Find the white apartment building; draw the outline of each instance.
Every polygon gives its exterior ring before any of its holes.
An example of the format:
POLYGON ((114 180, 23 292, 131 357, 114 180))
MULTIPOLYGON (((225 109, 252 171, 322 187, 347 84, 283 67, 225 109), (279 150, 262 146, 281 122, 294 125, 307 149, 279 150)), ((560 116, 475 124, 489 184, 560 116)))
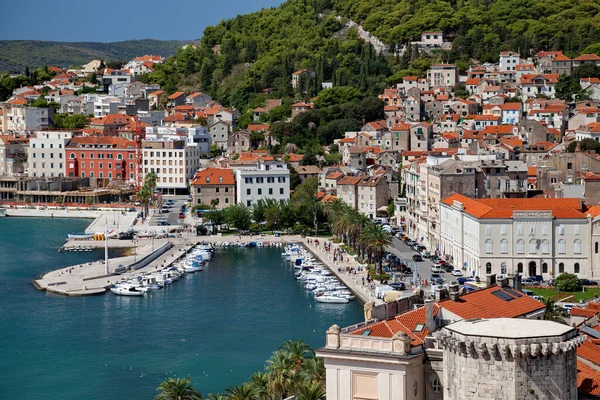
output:
POLYGON ((197 146, 187 146, 185 137, 179 139, 175 139, 166 136, 158 138, 142 140, 143 156, 143 169, 144 175, 152 171, 157 174, 157 189, 164 194, 183 194, 187 193, 189 183, 200 166, 200 152, 197 146))
POLYGON ((116 96, 101 95, 95 94, 84 94, 82 103, 87 106, 83 108, 88 112, 92 112, 95 118, 101 118, 110 114, 118 114, 120 106, 124 105, 124 101, 120 98, 116 96))
POLYGON ((458 70, 456 66, 451 64, 438 64, 436 65, 432 65, 430 70, 427 71, 427 76, 432 86, 454 87, 458 80, 458 70))
POLYGON ((441 201, 441 252, 451 259, 455 268, 462 268, 465 275, 483 276, 490 273, 505 275, 520 273, 526 276, 542 275, 545 280, 563 273, 573 273, 580 277, 592 277, 591 252, 591 218, 581 200, 576 198, 506 199, 472 199, 459 194, 455 194, 441 201))
POLYGON ((30 137, 28 152, 28 176, 33 177, 62 177, 66 176, 65 152, 65 147, 73 136, 72 132, 56 131, 37 131, 35 137, 30 137))
POLYGON ((197 147, 201 155, 202 154, 206 154, 210 152, 211 138, 206 127, 198 125, 199 126, 183 127, 177 127, 155 126, 145 128, 147 140, 157 140, 161 138, 169 138, 172 140, 186 139, 186 146, 197 147))
POLYGON ((285 163, 273 162, 259 163, 255 166, 251 167, 241 167, 236 170, 236 184, 237 202, 249 206, 261 199, 288 200, 290 197, 290 172, 285 163))
POLYGON ((5 132, 12 132, 41 130, 50 126, 50 120, 52 116, 52 109, 48 108, 39 108, 6 104, 2 107, 3 113, 0 117, 3 119, 2 126, 5 132))
POLYGON ((499 71, 516 71, 516 67, 520 62, 520 54, 515 52, 501 52, 499 59, 499 71))

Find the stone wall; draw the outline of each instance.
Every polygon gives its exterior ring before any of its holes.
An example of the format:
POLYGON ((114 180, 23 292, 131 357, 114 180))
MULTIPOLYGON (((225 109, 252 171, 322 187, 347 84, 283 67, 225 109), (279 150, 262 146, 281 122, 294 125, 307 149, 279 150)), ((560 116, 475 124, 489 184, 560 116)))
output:
POLYGON ((561 336, 524 339, 506 339, 490 337, 467 336, 444 329, 437 333, 438 344, 444 349, 444 371, 443 375, 444 389, 444 399, 451 400, 484 399, 522 400, 537 399, 576 400, 577 394, 576 348, 581 343, 582 337, 575 337, 573 331, 561 336))

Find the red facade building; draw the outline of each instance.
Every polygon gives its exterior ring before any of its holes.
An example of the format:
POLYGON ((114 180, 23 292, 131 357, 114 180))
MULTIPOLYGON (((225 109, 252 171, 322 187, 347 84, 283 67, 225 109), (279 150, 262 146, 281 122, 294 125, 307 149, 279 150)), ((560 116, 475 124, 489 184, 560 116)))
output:
POLYGON ((72 177, 106 178, 114 180, 125 180, 135 182, 136 176, 136 142, 119 137, 95 136, 84 137, 79 136, 73 138, 65 148, 67 163, 66 175, 72 177))

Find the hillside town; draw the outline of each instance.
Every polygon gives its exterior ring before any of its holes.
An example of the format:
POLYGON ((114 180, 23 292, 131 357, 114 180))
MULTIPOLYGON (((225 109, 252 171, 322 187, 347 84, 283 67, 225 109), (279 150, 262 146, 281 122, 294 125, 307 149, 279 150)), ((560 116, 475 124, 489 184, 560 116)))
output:
MULTIPOLYGON (((321 144, 318 155, 290 143, 278 152, 271 151, 281 138, 270 131, 275 121, 264 118, 287 104, 280 98, 270 98, 252 110, 251 123, 241 123, 242 110, 220 104, 206 93, 143 83, 140 78, 166 59, 148 54, 132 59, 117 69, 108 68, 102 60, 93 60, 79 68, 67 69, 48 66, 49 81, 16 89, 0 109, 0 207, 36 205, 88 206, 111 203, 139 207, 139 191, 149 173, 156 176, 155 195, 189 197, 193 212, 239 205, 250 208, 264 201, 288 201, 305 181, 317 182, 315 198, 323 207, 338 201, 378 224, 415 250, 414 255, 448 268, 446 274, 462 278, 460 285, 442 280, 418 309, 407 299, 400 314, 387 309, 376 319, 366 305, 364 322, 348 327, 333 326, 326 332, 326 346, 316 352, 327 368, 327 399, 597 398, 600 394, 600 301, 568 302, 567 325, 548 322, 547 305, 522 291, 539 286, 550 287, 561 274, 573 274, 588 288, 600 282, 600 77, 579 75, 589 66, 600 69, 600 55, 581 54, 573 59, 556 50, 525 54, 509 51, 499 53, 499 62, 473 65, 463 72, 454 64, 433 64, 424 77, 405 75, 400 83, 379 93, 384 119, 364 120, 361 128, 321 144), (565 95, 565 75, 578 84, 582 91, 565 95), (550 395, 548 380, 556 381, 555 398, 550 395), (569 366, 576 368, 577 375, 560 375, 569 366), (533 384, 539 389, 539 398, 529 391, 533 384), (465 290, 465 282, 482 283, 465 290)), ((280 122, 289 122, 319 107, 319 97, 307 98, 302 91, 305 79, 315 72, 302 67, 288 78, 297 95, 280 122)), ((442 32, 425 32, 411 44, 423 51, 448 48, 442 32)), ((323 83, 323 92, 336 90, 334 83, 323 83)))

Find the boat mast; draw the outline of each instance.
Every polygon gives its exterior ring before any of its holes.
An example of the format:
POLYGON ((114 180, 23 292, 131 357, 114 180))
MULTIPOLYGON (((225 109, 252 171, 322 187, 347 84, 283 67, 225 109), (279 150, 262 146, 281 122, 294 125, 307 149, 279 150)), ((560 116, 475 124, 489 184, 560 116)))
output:
POLYGON ((105 219, 106 223, 105 230, 105 274, 109 275, 109 270, 108 251, 108 224, 107 219, 105 219))

